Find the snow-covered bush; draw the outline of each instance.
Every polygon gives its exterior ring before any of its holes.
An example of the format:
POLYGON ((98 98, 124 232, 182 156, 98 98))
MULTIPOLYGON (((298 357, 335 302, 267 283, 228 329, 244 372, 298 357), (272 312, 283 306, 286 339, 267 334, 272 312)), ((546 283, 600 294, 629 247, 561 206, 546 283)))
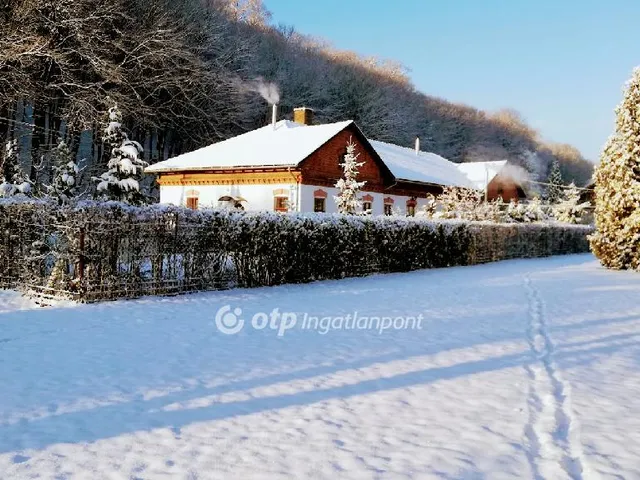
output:
POLYGON ((512 201, 506 205, 500 197, 491 201, 484 201, 482 194, 475 190, 461 188, 445 187, 441 196, 427 200, 427 205, 422 209, 421 216, 434 219, 454 219, 472 221, 481 221, 497 223, 525 223, 542 222, 549 219, 548 206, 542 203, 537 196, 529 202, 518 202, 512 201))
POLYGON ((361 202, 359 199, 359 194, 361 189, 367 182, 357 182, 358 170, 365 162, 358 162, 359 153, 356 153, 356 144, 350 139, 346 147, 346 152, 343 161, 340 165, 343 170, 343 178, 339 179, 335 186, 339 192, 335 199, 338 211, 345 214, 354 214, 361 209, 361 202))
POLYGON ((436 198, 438 205, 435 211, 432 218, 447 219, 478 220, 477 215, 477 209, 482 203, 482 194, 478 191, 471 189, 455 187, 444 187, 441 195, 436 198))
POLYGON ((508 221, 506 210, 507 206, 501 197, 500 197, 488 202, 484 202, 478 207, 479 211, 478 219, 494 223, 503 223, 508 221))
POLYGON ((78 175, 80 170, 75 162, 71 151, 65 142, 61 140, 57 146, 52 150, 53 170, 54 175, 52 184, 48 188, 48 195, 53 198, 60 204, 64 204, 69 202, 77 195, 78 175))
POLYGON ((122 115, 117 106, 109 109, 108 121, 104 131, 105 148, 110 152, 110 158, 107 165, 108 170, 99 177, 92 178, 97 184, 97 193, 102 199, 120 201, 131 204, 141 204, 145 202, 145 196, 140 190, 140 184, 143 179, 144 168, 149 164, 140 158, 144 151, 142 146, 137 142, 129 139, 122 127, 122 115))
POLYGON ((514 223, 531 223, 544 222, 549 220, 549 213, 550 207, 542 203, 538 197, 535 197, 527 202, 519 202, 511 201, 508 205, 505 214, 507 222, 514 223))
POLYGON ((549 206, 544 204, 539 197, 535 197, 526 204, 525 222, 529 223, 538 222, 543 222, 549 219, 549 206))
POLYGON ((242 286, 249 287, 341 278, 379 272, 399 272, 417 269, 465 265, 509 258, 542 256, 587 251, 589 227, 555 224, 496 224, 460 221, 435 221, 416 218, 262 212, 241 212, 229 210, 193 210, 163 205, 137 207, 115 202, 81 202, 60 206, 54 203, 1 200, 0 205, 0 265, 21 283, 51 288, 86 301, 242 286))
POLYGON ((634 70, 632 79, 628 82, 622 103, 616 109, 617 116, 615 133, 608 141, 602 154, 600 163, 595 172, 595 215, 596 233, 590 238, 592 250, 605 267, 617 269, 631 269, 640 270, 640 66, 634 70))
POLYGON ((4 153, 0 159, 0 197, 10 197, 19 194, 29 195, 31 192, 31 184, 28 180, 21 167, 19 161, 19 153, 17 140, 13 140, 6 143, 4 153))
POLYGON ((562 199, 559 203, 552 205, 553 215, 556 220, 560 222, 575 224, 580 223, 590 207, 590 202, 580 202, 580 190, 572 183, 566 188, 563 194, 562 199))

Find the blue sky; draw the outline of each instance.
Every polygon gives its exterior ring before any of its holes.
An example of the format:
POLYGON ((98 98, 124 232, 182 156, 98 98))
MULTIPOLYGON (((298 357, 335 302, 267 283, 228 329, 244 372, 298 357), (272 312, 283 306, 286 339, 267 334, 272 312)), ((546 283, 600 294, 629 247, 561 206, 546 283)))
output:
POLYGON ((273 22, 292 25, 300 32, 324 38, 339 48, 397 60, 406 66, 416 87, 425 93, 488 110, 513 108, 521 112, 531 126, 539 130, 545 139, 575 145, 588 159, 597 160, 602 146, 613 129, 614 109, 621 99, 622 87, 635 65, 640 64, 639 34, 640 0, 398 0, 394 1, 370 0, 264 0, 273 15, 273 22))

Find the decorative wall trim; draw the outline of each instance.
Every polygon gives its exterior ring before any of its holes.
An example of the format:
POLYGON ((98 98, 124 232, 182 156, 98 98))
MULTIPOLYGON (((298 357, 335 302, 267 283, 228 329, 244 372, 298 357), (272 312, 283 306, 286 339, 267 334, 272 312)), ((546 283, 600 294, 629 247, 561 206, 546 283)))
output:
POLYGON ((301 176, 299 172, 291 171, 286 171, 282 172, 252 172, 230 173, 192 173, 170 174, 159 174, 157 182, 162 186, 191 186, 214 185, 236 185, 240 184, 255 185, 284 184, 299 183, 301 176))
POLYGON ((364 202, 368 202, 372 203, 374 202, 374 198, 372 195, 368 194, 364 195, 362 198, 363 203, 364 202))
POLYGON ((325 190, 319 189, 318 189, 313 192, 314 196, 314 198, 321 198, 325 199, 328 198, 328 194, 325 190))
POLYGON ((388 197, 384 199, 384 204, 389 204, 393 205, 395 202, 394 198, 388 197))

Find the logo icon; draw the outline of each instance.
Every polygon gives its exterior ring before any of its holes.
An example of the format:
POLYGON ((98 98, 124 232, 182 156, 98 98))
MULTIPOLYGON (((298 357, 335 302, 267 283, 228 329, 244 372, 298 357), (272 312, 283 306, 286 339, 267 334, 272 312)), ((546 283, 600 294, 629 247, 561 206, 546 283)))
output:
POLYGON ((218 329, 221 333, 228 335, 232 335, 236 334, 242 330, 244 326, 244 319, 240 318, 243 309, 239 308, 232 309, 230 305, 227 305, 220 308, 215 315, 215 322, 218 329))

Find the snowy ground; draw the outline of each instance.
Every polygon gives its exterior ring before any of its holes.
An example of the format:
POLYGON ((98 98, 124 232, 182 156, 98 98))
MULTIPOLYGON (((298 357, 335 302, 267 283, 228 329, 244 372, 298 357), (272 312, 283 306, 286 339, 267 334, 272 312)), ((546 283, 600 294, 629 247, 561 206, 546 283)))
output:
MULTIPOLYGON (((545 479, 640 478, 640 274, 603 271, 589 255, 581 255, 317 283, 309 285, 233 291, 86 306, 35 307, 12 292, 0 292, 0 478, 89 479, 249 479, 286 478, 545 479), (252 329, 250 319, 256 312, 270 312, 277 307, 283 312, 321 316, 344 316, 357 310, 359 316, 425 316, 420 330, 333 330, 324 335, 297 325, 284 332, 252 329), (219 307, 241 308, 245 327, 236 335, 220 334, 215 319, 219 307)), ((228 328, 232 319, 219 317, 228 328)))

